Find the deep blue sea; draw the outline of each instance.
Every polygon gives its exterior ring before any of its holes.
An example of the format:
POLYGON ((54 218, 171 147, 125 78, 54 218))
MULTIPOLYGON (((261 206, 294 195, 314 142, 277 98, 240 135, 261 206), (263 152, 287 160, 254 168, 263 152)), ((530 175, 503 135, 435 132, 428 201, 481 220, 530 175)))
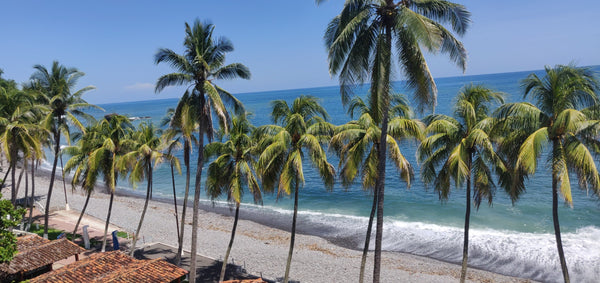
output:
MULTIPOLYGON (((543 281, 561 281, 562 277, 556 249, 551 212, 551 179, 545 160, 540 160, 537 174, 527 182, 527 191, 514 206, 501 188, 496 192, 492 207, 482 204, 478 211, 473 210, 471 221, 469 265, 484 270, 543 281)), ((386 172, 384 250, 410 253, 455 263, 461 262, 465 205, 463 188, 454 189, 446 203, 441 203, 432 188, 426 189, 419 179, 419 168, 415 156, 416 142, 404 142, 402 146, 403 154, 409 158, 415 168, 416 178, 409 190, 391 165, 386 172)), ((316 173, 309 164, 304 164, 306 182, 300 192, 298 230, 302 233, 320 236, 347 247, 359 249, 363 246, 372 197, 357 184, 349 190, 344 190, 338 183, 332 192, 327 192, 316 173)), ((595 195, 578 189, 576 176, 572 175, 573 207, 561 204, 559 211, 565 254, 573 282, 600 282, 600 203, 595 195)), ((338 86, 236 94, 253 115, 252 122, 258 126, 271 123, 270 100, 283 99, 289 102, 301 94, 317 96, 328 112, 332 123, 342 124, 350 120, 341 103, 338 86)), ((436 80, 439 91, 436 112, 451 115, 455 95, 466 83, 482 84, 506 93, 508 102, 521 101, 524 94, 518 82, 534 71, 442 78, 436 80)), ((242 218, 288 230, 291 225, 293 198, 285 196, 276 201, 275 195, 265 195, 263 205, 253 205, 248 194, 240 214, 242 218)), ((157 124, 164 116, 167 109, 176 105, 177 98, 101 105, 108 113, 117 113, 133 117, 149 116, 157 124)), ((172 198, 171 176, 168 166, 163 165, 155 172, 154 197, 172 198)), ((203 194, 203 208, 230 214, 229 206, 223 200, 213 203, 203 194)), ((176 176, 177 197, 183 199, 184 176, 176 176)), ((133 190, 128 182, 120 181, 121 190, 133 190)), ((396 85, 398 91, 410 97, 400 82, 396 85)), ((356 94, 365 95, 366 87, 356 89, 356 94)), ((139 184, 137 193, 143 194, 146 185, 139 184)), ((337 166, 337 159, 330 153, 330 162, 337 166)), ((157 98, 156 94, 148 94, 149 98, 157 98)))

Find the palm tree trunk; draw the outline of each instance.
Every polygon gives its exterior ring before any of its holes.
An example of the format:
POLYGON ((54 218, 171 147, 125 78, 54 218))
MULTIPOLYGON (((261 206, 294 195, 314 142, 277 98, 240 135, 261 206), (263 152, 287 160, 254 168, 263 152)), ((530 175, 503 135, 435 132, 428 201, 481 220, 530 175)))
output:
POLYGON ((53 188, 56 171, 57 164, 59 156, 60 144, 60 129, 56 129, 55 138, 54 143, 55 141, 54 158, 53 165, 50 178, 49 188, 48 190, 46 204, 44 218, 44 232, 43 236, 46 240, 48 237, 48 225, 50 205, 53 188))
MULTIPOLYGON (((373 275, 373 283, 379 283, 380 280, 382 240, 383 228, 384 206, 385 182, 386 160, 388 123, 389 93, 390 57, 389 59, 390 54, 387 54, 389 60, 384 60, 380 64, 385 64, 384 69, 380 83, 382 87, 380 95, 382 101, 383 109, 381 109, 382 114, 381 135, 379 144, 377 173, 378 175, 375 184, 375 188, 378 192, 377 209, 376 233, 373 275)), ((390 25, 386 25, 386 41, 388 48, 391 43, 391 29, 390 25)), ((393 1, 389 0, 385 0, 388 5, 394 5, 393 1)), ((389 51, 391 47, 386 49, 389 51)))
POLYGON ((290 244, 288 256, 286 264, 286 269, 283 283, 287 283, 289 278, 289 272, 290 270, 293 253, 295 238, 296 229, 297 213, 298 209, 299 181, 297 177, 296 178, 295 183, 294 202, 294 206, 292 226, 291 233, 290 244))
MULTIPOLYGON (((558 179, 555 171, 553 168, 552 177, 552 198, 553 196, 552 211, 553 221, 556 241, 559 257, 562 270, 564 282, 566 283, 570 282, 570 279, 562 245, 561 235, 558 214, 558 179)), ((554 140, 553 145, 554 149, 558 148, 558 140, 554 140)))
POLYGON ((5 183, 6 179, 10 173, 12 168, 12 163, 10 163, 6 173, 5 174, 3 180, 2 178, 2 183, 0 185, 0 189, 3 188, 5 183))
POLYGON ((174 207, 176 222, 177 236, 178 242, 180 237, 179 224, 179 220, 177 204, 176 191, 174 175, 174 170, 173 165, 171 162, 170 166, 172 178, 173 197, 174 201, 174 207))
POLYGON ((81 221, 86 210, 90 199, 91 193, 91 191, 90 190, 86 190, 87 192, 87 194, 85 202, 79 217, 77 222, 74 228, 72 235, 72 239, 73 241, 75 240, 75 236, 81 221))
POLYGON ((15 189, 14 193, 15 197, 15 205, 16 203, 16 198, 18 195, 20 189, 20 185, 22 180, 22 178, 26 170, 25 163, 24 166, 21 171, 19 175, 17 183, 15 189))
POLYGON ((24 159, 23 169, 25 173, 25 192, 24 197, 25 207, 29 207, 29 200, 28 196, 29 190, 29 174, 28 172, 26 159, 24 159))
POLYGON ((364 274, 369 247, 372 230, 373 222, 376 211, 377 205, 378 193, 376 189, 374 192, 372 207, 369 219, 369 221, 366 235, 365 240, 361 262, 360 272, 359 279, 359 283, 363 283, 364 281, 364 274))
POLYGON ((136 232, 133 237, 132 246, 130 250, 130 256, 133 256, 136 245, 141 229, 142 225, 148 205, 151 193, 152 175, 152 169, 150 163, 149 163, 147 168, 148 174, 148 178, 147 193, 144 206, 142 213, 136 232))
POLYGON ((189 162, 190 156, 190 145, 187 140, 184 143, 184 161, 186 168, 186 185, 185 189, 184 200, 182 210, 180 230, 179 234, 178 243, 178 250, 175 263, 179 266, 181 263, 181 257, 183 250, 183 241, 185 226, 186 211, 189 197, 190 177, 190 166, 189 162))
POLYGON ((12 206, 16 206, 16 172, 16 160, 12 158, 11 163, 15 163, 13 165, 13 169, 11 172, 11 203, 14 205, 12 206))
POLYGON ((203 153, 204 147, 203 132, 201 127, 199 132, 198 147, 198 154, 197 171, 196 176, 193 209, 192 232, 191 255, 189 282, 195 282, 196 278, 196 267, 197 251, 198 217, 201 178, 203 162, 203 153))
POLYGON ((224 280, 226 269, 227 263, 234 240, 235 235, 238 221, 240 203, 236 203, 236 208, 234 222, 229 243, 228 246, 222 265, 219 282, 225 281, 224 280))
POLYGON ((30 228, 32 223, 32 213, 34 208, 35 188, 35 161, 32 157, 31 172, 31 196, 29 210, 30 208, 29 215, 28 223, 26 231, 27 230, 28 232, 30 228))
POLYGON ((465 218, 464 231, 463 254, 460 283, 465 283, 467 269, 468 257, 469 228, 470 224, 471 196, 471 157, 469 154, 469 165, 468 163, 469 173, 466 182, 466 207, 465 218))
POLYGON ((64 166, 63 164, 62 153, 60 157, 61 168, 62 178, 64 191, 65 203, 65 209, 68 210, 69 210, 69 205, 67 196, 66 185, 64 171, 64 166))
POLYGON ((109 205, 108 212, 105 225, 103 240, 102 245, 101 252, 105 252, 106 248, 105 250, 107 240, 107 236, 108 228, 110 222, 110 218, 112 210, 113 201, 114 199, 114 192, 115 191, 111 190, 110 195, 109 205))

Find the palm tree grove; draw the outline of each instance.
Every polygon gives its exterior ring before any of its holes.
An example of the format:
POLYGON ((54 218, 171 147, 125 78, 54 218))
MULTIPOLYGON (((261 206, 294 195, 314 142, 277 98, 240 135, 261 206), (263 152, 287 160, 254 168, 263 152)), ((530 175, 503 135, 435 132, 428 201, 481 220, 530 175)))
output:
MULTIPOLYGON (((170 263, 169 271, 140 271, 135 280, 158 282, 499 282, 600 282, 600 223, 598 219, 600 192, 600 84, 599 67, 569 62, 536 66, 542 70, 511 73, 438 78, 437 68, 443 64, 464 73, 469 61, 470 30, 482 29, 465 5, 439 0, 315 0, 318 12, 333 11, 318 34, 326 68, 336 86, 243 93, 234 86, 262 79, 263 67, 240 45, 221 34, 231 29, 231 25, 212 24, 217 18, 178 19, 177 29, 168 31, 181 41, 153 47, 155 52, 145 60, 156 72, 146 101, 94 104, 103 88, 86 84, 98 76, 96 72, 85 73, 67 60, 29 66, 30 77, 19 83, 0 73, 0 282, 36 281, 36 276, 51 276, 55 282, 71 282, 61 270, 90 275, 97 270, 72 267, 29 268, 10 275, 28 246, 19 241, 34 233, 52 242, 63 237, 86 249, 72 264, 118 249, 126 256, 150 263, 160 259, 170 263), (156 278, 181 269, 185 277, 149 280, 156 278)), ((283 75, 300 66, 261 58, 267 66, 283 75)), ((264 37, 264 48, 292 54, 301 43, 277 47, 264 37)), ((106 262, 104 266, 126 264, 106 262)))

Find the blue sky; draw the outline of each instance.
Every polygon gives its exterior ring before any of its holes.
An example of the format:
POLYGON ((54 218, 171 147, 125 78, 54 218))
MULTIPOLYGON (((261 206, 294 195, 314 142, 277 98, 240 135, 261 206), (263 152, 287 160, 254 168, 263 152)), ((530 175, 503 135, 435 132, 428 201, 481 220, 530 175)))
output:
MULTIPOLYGON (((228 55, 227 62, 239 62, 249 66, 253 76, 251 80, 221 81, 220 85, 233 93, 337 85, 337 78, 331 78, 328 72, 326 54, 322 38, 326 25, 342 8, 343 0, 331 0, 319 6, 311 0, 196 1, 7 1, 2 4, 0 52, 0 66, 5 72, 3 76, 24 83, 33 72, 32 65, 41 64, 49 67, 54 59, 65 65, 77 68, 87 74, 80 81, 80 86, 93 85, 98 88, 83 97, 91 103, 103 103, 180 97, 182 88, 169 88, 159 94, 154 94, 153 85, 158 77, 172 71, 168 66, 156 65, 152 61, 158 48, 170 48, 181 54, 185 22, 192 22, 197 18, 210 21, 216 26, 215 35, 228 37, 234 44, 236 50, 228 55)), ((462 40, 469 52, 467 75, 507 72, 540 69, 544 66, 574 62, 580 65, 600 65, 600 2, 592 0, 554 1, 528 0, 483 1, 478 0, 456 1, 465 5, 472 14, 473 24, 462 40)), ((430 68, 435 77, 459 76, 463 73, 444 56, 427 55, 430 68)))

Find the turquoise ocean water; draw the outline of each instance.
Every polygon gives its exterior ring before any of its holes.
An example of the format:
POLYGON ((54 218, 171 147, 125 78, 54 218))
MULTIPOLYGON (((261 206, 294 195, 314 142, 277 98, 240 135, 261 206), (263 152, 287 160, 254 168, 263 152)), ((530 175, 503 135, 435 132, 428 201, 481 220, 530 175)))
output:
MULTIPOLYGON (((470 266, 499 273, 544 281, 561 281, 562 277, 554 238, 551 211, 551 179, 545 160, 541 160, 537 174, 527 182, 527 191, 514 206, 502 190, 497 189, 492 207, 482 204, 478 211, 473 210, 471 223, 469 261, 470 266)), ((455 263, 461 262, 465 203, 464 205, 464 188, 454 189, 448 201, 442 205, 432 188, 426 189, 420 180, 415 155, 416 143, 406 141, 402 146, 403 154, 412 160, 417 176, 409 190, 392 167, 387 166, 383 249, 420 255, 455 263)), ((298 229, 300 233, 317 235, 349 248, 362 249, 372 197, 357 184, 347 191, 337 184, 332 192, 327 192, 316 173, 308 164, 304 164, 306 183, 300 192, 298 229)), ((600 282, 600 203, 595 195, 578 189, 576 176, 572 176, 573 188, 573 208, 561 204, 559 211, 564 247, 568 265, 574 282, 600 282)), ((237 94, 248 110, 254 113, 252 120, 256 126, 270 124, 270 100, 277 99, 291 101, 300 94, 317 96, 330 115, 330 123, 341 124, 351 120, 341 105, 338 87, 312 88, 237 94)), ((522 101, 522 91, 518 83, 531 72, 523 72, 442 78, 436 80, 439 91, 436 113, 451 114, 454 96, 463 85, 471 83, 481 83, 508 94, 507 102, 522 101)), ((286 196, 276 200, 275 195, 265 195, 263 206, 252 204, 248 194, 240 217, 283 229, 290 229, 293 198, 286 196)), ((168 108, 176 105, 177 99, 157 100, 99 105, 109 113, 118 113, 133 117, 149 116, 153 122, 158 123, 168 108)), ((168 166, 162 165, 154 174, 154 197, 172 198, 171 176, 168 166)), ((227 214, 231 212, 224 199, 213 203, 202 192, 204 208, 227 214)), ((183 199, 185 176, 176 176, 178 198, 183 199)), ((120 181, 120 190, 133 190, 127 182, 120 181)), ((140 183, 135 193, 144 194, 145 185, 140 183)), ((367 87, 356 89, 356 94, 364 96, 367 87)), ((330 153, 330 162, 337 166, 337 159, 330 153)), ((403 92, 401 83, 397 83, 398 91, 403 92)), ((161 95, 149 94, 149 98, 154 99, 161 95)), ((98 117, 104 113, 95 113, 98 117)))

